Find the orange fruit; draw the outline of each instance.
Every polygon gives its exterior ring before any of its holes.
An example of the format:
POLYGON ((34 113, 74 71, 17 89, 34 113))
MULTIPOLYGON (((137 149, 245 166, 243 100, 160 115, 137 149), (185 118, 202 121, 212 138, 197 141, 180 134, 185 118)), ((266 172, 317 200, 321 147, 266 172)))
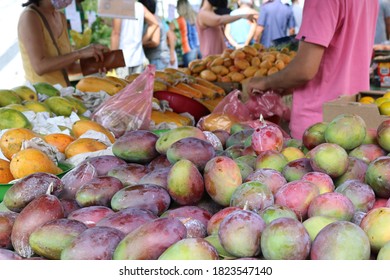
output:
POLYGON ((105 144, 95 139, 89 138, 78 138, 67 146, 65 150, 65 154, 66 158, 70 158, 76 155, 83 153, 92 152, 106 149, 107 147, 105 144))
POLYGON ((31 138, 38 137, 36 133, 29 129, 25 128, 13 128, 8 130, 1 136, 0 141, 0 148, 3 154, 7 159, 11 160, 12 156, 16 153, 20 151, 21 147, 23 141, 33 139, 31 138))
POLYGON ((369 96, 364 96, 360 98, 359 101, 361 103, 366 104, 370 104, 375 102, 375 99, 373 97, 369 96))
POLYGON ((390 101, 390 99, 385 97, 380 97, 376 99, 375 98, 375 103, 378 107, 383 103, 389 101, 390 101))
POLYGON ((6 160, 2 159, 0 159, 0 183, 2 184, 6 184, 11 181, 15 179, 14 178, 10 170, 10 162, 6 160))
POLYGON ((32 148, 28 148, 15 153, 10 162, 10 170, 15 179, 18 179, 37 172, 44 172, 53 174, 57 175, 63 171, 56 165, 47 154, 38 149, 32 148))
POLYGON ((69 135, 62 133, 54 133, 46 135, 43 138, 44 141, 53 146, 57 148, 61 153, 65 153, 65 150, 68 145, 75 140, 75 138, 69 135))
POLYGON ((380 114, 390 116, 390 101, 386 101, 388 102, 383 102, 383 103, 379 105, 379 108, 380 114))

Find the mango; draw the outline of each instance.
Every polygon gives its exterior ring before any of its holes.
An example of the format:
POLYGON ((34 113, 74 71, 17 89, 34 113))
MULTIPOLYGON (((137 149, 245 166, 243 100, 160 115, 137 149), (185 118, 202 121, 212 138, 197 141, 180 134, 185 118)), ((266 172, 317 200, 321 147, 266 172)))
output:
POLYGON ((168 193, 165 189, 157 185, 149 184, 139 184, 137 185, 129 186, 124 188, 120 190, 114 194, 111 200, 111 207, 114 211, 118 211, 129 207, 143 209, 151 211, 155 215, 159 216, 169 208, 171 202, 171 198, 168 193))
POLYGON ((288 182, 289 182, 301 179, 304 175, 310 172, 313 172, 313 169, 308 158, 304 157, 305 158, 300 158, 289 162, 284 166, 281 172, 288 182))
POLYGON ((128 162, 143 164, 148 163, 159 155, 156 149, 156 143, 159 137, 151 131, 143 130, 138 130, 134 131, 130 131, 126 132, 116 140, 112 147, 113 154, 118 157, 128 162))
POLYGON ((98 222, 97 221, 96 226, 102 226, 111 227, 117 229, 121 231, 126 235, 145 223, 158 218, 158 216, 149 211, 150 210, 128 207, 130 208, 125 208, 103 218, 98 222))
POLYGON ((21 112, 17 110, 13 109, 5 108, 0 108, 0 130, 14 128, 26 128, 31 129, 32 125, 25 115, 21 112))
POLYGON ((61 252, 60 259, 63 260, 112 260, 114 251, 119 242, 123 239, 125 235, 120 231, 114 228, 101 226, 97 227, 90 228, 84 231, 72 240, 61 252))
POLYGON ((226 251, 236 257, 254 257, 260 254, 260 243, 261 237, 266 225, 261 216, 254 212, 245 210, 237 210, 227 215, 221 222, 218 230, 218 234, 221 244, 226 251))
POLYGON ((34 83, 33 86, 38 94, 42 94, 48 97, 55 96, 59 96, 61 92, 52 85, 48 83, 42 82, 36 82, 38 83, 34 83))
POLYGON ((338 177, 334 179, 333 180, 334 184, 336 187, 347 181, 352 180, 358 180, 362 182, 364 182, 366 173, 367 172, 368 164, 362 160, 356 157, 352 156, 348 156, 348 167, 345 173, 338 177))
POLYGON ((64 96, 64 98, 70 101, 76 109, 77 114, 81 115, 85 113, 88 109, 83 102, 83 101, 78 98, 71 96, 64 96))
POLYGON ((3 133, 0 139, 0 148, 2 153, 7 159, 11 160, 12 156, 21 150, 22 142, 33 138, 38 136, 35 132, 30 129, 26 128, 13 128, 9 129, 3 133))
MULTIPOLYGON (((226 148, 227 148, 234 145, 241 144, 239 145, 244 145, 248 137, 251 137, 254 131, 254 129, 244 128, 243 129, 236 132, 232 134, 227 138, 226 143, 226 148)), ((235 131, 237 129, 234 124, 231 130, 234 129, 233 131, 235 131)))
POLYGON ((211 143, 207 141, 194 137, 186 137, 177 141, 171 145, 168 149, 166 153, 167 159, 173 164, 183 159, 191 161, 198 169, 202 171, 208 161, 214 157, 216 153, 211 143))
POLYGON ((265 150, 267 151, 260 152, 257 157, 256 159, 255 168, 258 169, 265 168, 274 169, 280 172, 281 172, 288 163, 287 159, 286 158, 280 151, 272 150, 265 150))
POLYGON ((379 207, 370 210, 363 218, 360 224, 360 228, 362 228, 369 240, 371 246, 371 250, 375 253, 379 252, 379 251, 384 245, 390 241, 389 231, 390 229, 390 208, 386 207, 379 207))
POLYGON ((160 168, 152 170, 141 178, 138 183, 141 184, 155 184, 160 186, 166 189, 167 187, 167 180, 169 172, 171 168, 172 167, 166 167, 164 168, 160 168))
POLYGON ((54 174, 56 175, 61 173, 62 171, 52 159, 45 153, 40 150, 33 148, 28 148, 18 152, 14 154, 10 162, 10 168, 11 172, 15 179, 19 179, 34 173, 37 172, 44 172, 54 174))
POLYGON ((13 225, 18 213, 10 212, 0 212, 0 248, 11 249, 12 249, 11 234, 13 225))
POLYGON ((47 259, 56 260, 60 259, 62 250, 70 244, 73 239, 89 228, 83 223, 75 220, 65 219, 67 218, 61 218, 46 223, 32 232, 29 238, 29 244, 34 252, 38 255, 43 257, 47 259))
POLYGON ((75 195, 75 198, 78 204, 82 207, 91 206, 93 205, 110 206, 111 199, 114 194, 118 191, 124 187, 121 181, 115 177, 107 176, 99 176, 82 185, 75 195))
POLYGON ((186 237, 186 229, 182 222, 175 218, 158 218, 142 225, 135 230, 126 235, 119 243, 114 252, 113 257, 114 260, 155 260, 169 247, 173 244, 186 237))
POLYGON ((251 182, 246 182, 237 187, 234 191, 231 197, 230 206, 239 207, 243 209, 258 212, 269 206, 274 205, 274 197, 271 190, 264 184, 260 182, 253 181, 251 182))
POLYGON ((302 139, 303 144, 309 151, 318 145, 326 142, 324 134, 328 124, 328 122, 317 122, 309 127, 305 130, 302 139))
POLYGON ((327 126, 324 132, 325 142, 337 144, 346 150, 351 150, 357 147, 362 144, 365 139, 366 135, 366 125, 364 119, 358 115, 354 114, 341 114, 334 118, 327 126))
POLYGON ((310 257, 313 260, 369 260, 371 255, 370 242, 369 238, 361 227, 348 221, 338 221, 330 223, 326 226, 318 233, 311 246, 310 257))
POLYGON ((113 155, 102 155, 100 156, 89 157, 83 162, 88 162, 94 166, 98 175, 101 176, 107 175, 108 172, 115 167, 122 165, 126 165, 126 161, 123 160, 113 155))
POLYGON ((24 106, 25 105, 19 104, 10 104, 6 106, 3 108, 7 108, 16 110, 21 112, 25 112, 29 110, 29 109, 24 106))
POLYGON ((128 163, 125 165, 120 165, 112 168, 106 175, 111 176, 119 179, 124 185, 125 186, 129 186, 133 185, 138 184, 140 179, 147 174, 149 170, 148 170, 146 166, 140 164, 134 163, 128 163))
POLYGON ((275 204, 267 207, 260 211, 259 214, 263 219, 267 225, 269 224, 274 220, 283 217, 287 217, 295 219, 299 220, 298 219, 298 218, 294 211, 289 208, 285 206, 275 204))
POLYGON ((74 122, 72 126, 72 133, 76 139, 77 138, 78 138, 83 134, 89 130, 92 130, 103 133, 107 136, 111 143, 115 143, 115 136, 107 129, 100 124, 94 121, 84 119, 74 122))
POLYGON ((19 255, 25 258, 29 258, 33 256, 34 253, 29 243, 29 239, 32 232, 44 224, 50 221, 62 218, 64 217, 64 211, 60 201, 56 196, 49 194, 45 194, 36 198, 25 207, 23 209, 16 218, 12 230, 11 236, 12 246, 19 255))
POLYGON ((24 105, 27 109, 32 111, 36 113, 43 112, 51 112, 50 108, 44 102, 36 101, 28 101, 24 103, 24 105))
POLYGON ((355 212, 360 211, 366 213, 373 208, 376 198, 375 193, 371 187, 367 184, 358 180, 347 180, 336 188, 334 192, 340 193, 344 195, 350 199, 353 204, 355 208, 355 212))
POLYGON ((82 185, 88 182, 94 178, 98 176, 97 172, 94 166, 88 162, 80 164, 71 170, 62 177, 61 180, 64 186, 63 191, 60 196, 61 200, 62 198, 71 199, 75 199, 76 192, 80 189, 82 185))
POLYGON ((89 228, 95 227, 97 223, 106 217, 114 213, 114 212, 111 208, 104 206, 96 205, 92 205, 94 206, 88 206, 79 208, 68 214, 67 218, 71 220, 75 220, 83 223, 89 228))
POLYGON ((64 186, 60 178, 55 175, 49 173, 43 172, 37 172, 26 176, 15 182, 7 191, 4 195, 3 201, 6 207, 10 210, 18 213, 22 211, 24 207, 33 200, 39 196, 45 194, 49 189, 52 194, 57 196, 61 194, 64 186))
POLYGON ((303 224, 309 235, 312 243, 316 237, 321 230, 326 226, 333 222, 338 221, 334 218, 323 216, 313 216, 303 221, 303 224))
POLYGON ((365 181, 374 191, 377 197, 386 199, 390 198, 390 175, 388 171, 390 167, 390 156, 384 156, 378 158, 370 163, 367 168, 365 175, 365 181))
POLYGON ((218 235, 218 231, 221 221, 229 214, 234 211, 238 210, 242 210, 242 208, 234 206, 227 206, 229 207, 225 207, 213 214, 210 218, 207 224, 207 232, 209 236, 212 235, 218 235))
POLYGON ((287 183, 280 188, 274 196, 275 200, 275 204, 287 207, 294 211, 294 212, 300 220, 306 220, 307 216, 308 209, 311 202, 315 197, 319 195, 319 188, 313 183, 308 181, 300 180, 292 181, 287 183))
POLYGON ((205 237, 204 240, 206 240, 208 242, 216 249, 219 256, 219 257, 223 259, 223 260, 236 259, 236 257, 226 251, 221 244, 219 239, 218 234, 213 234, 205 237))
POLYGON ((0 260, 23 260, 23 258, 18 254, 14 251, 10 249, 0 248, 0 260))
POLYGON ((333 178, 338 177, 342 175, 347 171, 348 167, 348 155, 345 149, 339 145, 334 143, 322 143, 314 148, 308 153, 308 157, 310 160, 310 164, 314 171, 324 172, 333 178))
POLYGON ((183 127, 178 127, 170 130, 162 134, 158 139, 156 143, 156 150, 161 154, 166 154, 167 151, 170 146, 175 142, 186 137, 194 137, 198 138, 202 140, 207 140, 201 129, 191 126, 181 126, 183 127))
POLYGON ((229 206, 231 197, 234 191, 238 186, 242 184, 242 179, 241 172, 236 162, 232 159, 228 157, 224 156, 217 156, 213 158, 206 164, 203 175, 204 176, 205 188, 207 192, 214 201, 223 206, 229 206))
POLYGON ((309 235, 302 223, 296 219, 284 217, 272 221, 264 230, 261 237, 261 250, 265 259, 268 260, 306 260, 310 253, 311 240, 309 235))
POLYGON ((272 192, 275 195, 280 188, 285 184, 288 182, 281 172, 278 171, 273 169, 256 169, 250 174, 249 174, 245 180, 245 182, 252 181, 258 181, 266 185, 272 192))
POLYGON ((218 260, 219 258, 217 250, 208 242, 202 238, 186 238, 179 241, 173 244, 169 247, 159 256, 158 260, 218 260))
POLYGON ((58 116, 63 116, 68 117, 70 116, 72 112, 77 112, 77 110, 75 106, 70 101, 63 97, 59 96, 54 96, 47 98, 44 102, 49 108, 51 112, 58 116))
POLYGON ((100 141, 96 139, 92 138, 78 138, 67 145, 64 151, 65 157, 68 159, 72 157, 80 154, 92 152, 99 151, 107 149, 107 145, 100 141))
POLYGON ((12 89, 22 100, 23 101, 29 101, 31 100, 36 101, 38 100, 38 96, 36 92, 29 87, 24 85, 23 85, 12 88, 12 89))
POLYGON ((167 178, 167 188, 168 192, 172 199, 180 205, 187 205, 194 204, 200 201, 202 197, 205 190, 204 185, 203 176, 195 165, 190 160, 183 159, 176 162, 171 168, 167 178))
POLYGON ((340 220, 351 221, 352 218, 355 212, 355 207, 351 200, 345 195, 341 193, 337 192, 326 192, 328 193, 321 194, 313 198, 308 208, 308 217, 319 216, 325 216, 333 218, 340 220))
POLYGON ((16 92, 12 90, 2 89, 4 90, 0 90, 0 107, 2 107, 6 106, 10 104, 20 104, 22 103, 22 99, 18 96, 16 92))
POLYGON ((194 219, 199 221, 206 227, 211 217, 211 213, 207 210, 199 206, 191 205, 187 205, 185 206, 180 206, 176 208, 172 209, 172 208, 169 209, 163 213, 162 213, 160 217, 181 218, 185 218, 194 219))

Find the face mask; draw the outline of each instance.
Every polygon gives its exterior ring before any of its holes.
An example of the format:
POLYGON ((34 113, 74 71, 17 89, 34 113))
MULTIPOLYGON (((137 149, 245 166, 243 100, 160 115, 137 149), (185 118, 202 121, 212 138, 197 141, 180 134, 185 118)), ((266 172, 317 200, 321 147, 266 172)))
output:
POLYGON ((51 0, 52 5, 53 5, 56 10, 60 10, 65 8, 72 3, 73 0, 51 0))

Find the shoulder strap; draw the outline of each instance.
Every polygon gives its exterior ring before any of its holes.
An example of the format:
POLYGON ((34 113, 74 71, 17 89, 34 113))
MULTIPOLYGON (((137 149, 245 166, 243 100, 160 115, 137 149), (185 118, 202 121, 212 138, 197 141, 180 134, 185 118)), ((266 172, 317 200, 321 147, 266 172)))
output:
MULTIPOLYGON (((56 41, 53 34, 49 24, 45 16, 34 6, 31 6, 29 7, 36 11, 41 18, 49 34, 56 49, 58 53, 58 55, 61 55, 61 53, 56 41)), ((62 68, 61 70, 67 85, 70 86, 70 83, 67 71, 65 70, 67 69, 62 68)))

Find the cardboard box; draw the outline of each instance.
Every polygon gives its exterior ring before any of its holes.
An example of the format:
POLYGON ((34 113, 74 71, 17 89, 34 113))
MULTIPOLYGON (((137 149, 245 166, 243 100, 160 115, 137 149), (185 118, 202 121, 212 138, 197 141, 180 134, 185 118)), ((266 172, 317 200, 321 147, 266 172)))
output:
POLYGON ((335 100, 330 101, 323 104, 323 121, 330 122, 337 116, 344 113, 357 114, 363 118, 368 128, 376 129, 382 121, 390 118, 389 116, 381 115, 378 108, 377 104, 364 104, 358 102, 361 97, 366 96, 371 96, 375 98, 381 97, 386 92, 382 91, 369 91, 365 92, 360 92, 354 95, 344 95, 335 100))

